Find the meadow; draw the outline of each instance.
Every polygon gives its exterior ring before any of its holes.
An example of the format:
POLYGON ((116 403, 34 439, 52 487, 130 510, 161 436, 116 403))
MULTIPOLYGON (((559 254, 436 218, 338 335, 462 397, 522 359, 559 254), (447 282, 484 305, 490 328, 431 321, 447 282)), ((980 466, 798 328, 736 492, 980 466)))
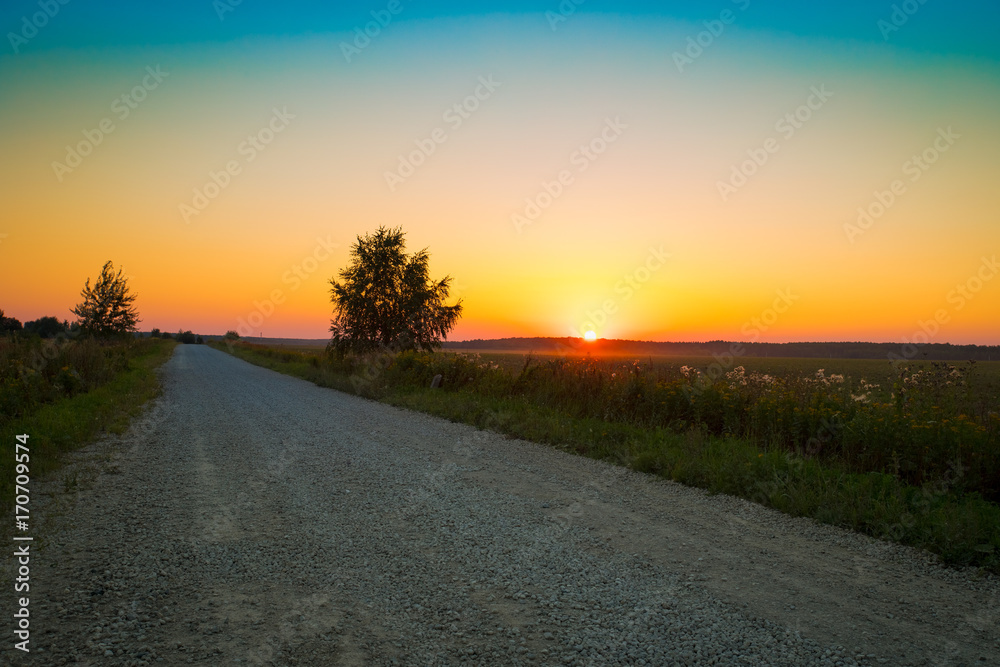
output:
POLYGON ((4 456, 0 458, 0 509, 12 508, 15 474, 14 448, 15 436, 27 433, 30 450, 30 477, 34 479, 58 470, 66 453, 87 444, 102 432, 123 432, 147 400, 159 394, 161 388, 154 370, 169 358, 176 342, 161 339, 125 340, 109 343, 87 338, 74 340, 64 337, 42 339, 36 336, 0 337, 0 441, 6 443, 4 456))
POLYGON ((712 358, 649 357, 645 359, 541 356, 503 353, 390 354, 339 360, 315 350, 276 349, 240 343, 229 350, 245 359, 328 386, 612 462, 716 492, 745 497, 780 510, 931 550, 948 562, 1000 568, 1000 362, 947 363, 923 361, 894 365, 885 360, 742 358, 722 366, 712 358), (440 389, 429 388, 435 375, 441 375, 440 389))

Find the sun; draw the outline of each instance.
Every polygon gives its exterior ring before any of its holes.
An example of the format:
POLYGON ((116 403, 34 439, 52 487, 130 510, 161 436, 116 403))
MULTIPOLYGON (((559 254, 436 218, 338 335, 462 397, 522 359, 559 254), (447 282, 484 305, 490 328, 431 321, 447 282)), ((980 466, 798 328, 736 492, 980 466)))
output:
POLYGON ((589 330, 584 333, 584 339, 589 342, 594 342, 597 338, 597 334, 593 330, 589 330))

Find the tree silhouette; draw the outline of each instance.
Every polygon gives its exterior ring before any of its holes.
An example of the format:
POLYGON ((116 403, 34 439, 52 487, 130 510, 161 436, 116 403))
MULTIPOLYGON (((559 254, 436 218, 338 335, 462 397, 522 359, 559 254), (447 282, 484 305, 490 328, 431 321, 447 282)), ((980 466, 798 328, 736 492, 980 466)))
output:
POLYGON ((77 315, 80 327, 84 333, 100 337, 122 336, 136 331, 136 325, 140 320, 133 304, 138 295, 130 293, 127 282, 120 269, 115 274, 112 262, 108 261, 103 267, 100 275, 92 288, 88 279, 81 293, 83 301, 70 311, 77 315))
POLYGON ((450 275, 436 282, 429 279, 429 256, 426 249, 407 256, 402 228, 388 229, 381 226, 376 233, 358 237, 351 249, 351 263, 339 273, 340 281, 330 279, 334 316, 331 325, 332 338, 327 348, 341 357, 349 353, 362 353, 385 349, 404 350, 433 350, 454 326, 462 312, 461 300, 451 307, 444 304, 449 295, 451 280, 450 275))
POLYGON ((13 333, 22 330, 22 323, 18 320, 16 318, 6 317, 3 310, 0 308, 0 334, 13 333))
POLYGON ((24 331, 28 334, 35 334, 45 339, 51 338, 67 332, 70 324, 66 321, 60 322, 55 316, 45 316, 35 320, 24 323, 24 331))

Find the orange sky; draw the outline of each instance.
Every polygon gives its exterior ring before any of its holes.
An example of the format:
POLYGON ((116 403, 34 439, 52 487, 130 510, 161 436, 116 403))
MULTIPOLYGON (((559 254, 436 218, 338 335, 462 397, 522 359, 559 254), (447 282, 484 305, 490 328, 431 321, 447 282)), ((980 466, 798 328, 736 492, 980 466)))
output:
POLYGON ((942 311, 947 315, 934 342, 999 344, 1000 283, 990 261, 1000 249, 1000 215, 995 200, 1000 145, 998 68, 994 61, 831 39, 815 40, 735 27, 689 70, 680 73, 669 56, 698 25, 684 22, 581 15, 558 33, 534 19, 516 16, 402 21, 349 65, 336 48, 347 33, 245 38, 231 41, 108 48, 60 48, 0 57, 0 151, 5 210, 0 227, 0 308, 25 322, 47 314, 67 319, 85 281, 108 259, 123 267, 139 297, 140 328, 221 333, 245 324, 253 335, 325 338, 331 313, 327 281, 343 266, 354 238, 384 225, 404 227, 411 250, 428 247, 433 275, 451 274, 467 310, 452 339, 578 335, 591 328, 603 337, 662 340, 903 340, 942 311), (70 146, 89 152, 67 170, 70 146), (883 214, 859 221, 859 208, 877 212, 892 197, 883 214))

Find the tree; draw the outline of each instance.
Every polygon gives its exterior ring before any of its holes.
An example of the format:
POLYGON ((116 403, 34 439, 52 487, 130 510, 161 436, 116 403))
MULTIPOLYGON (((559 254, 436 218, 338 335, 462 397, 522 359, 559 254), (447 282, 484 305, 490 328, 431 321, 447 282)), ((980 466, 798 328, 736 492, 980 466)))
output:
POLYGON ((433 350, 454 326, 462 312, 461 299, 452 307, 444 304, 449 295, 451 280, 450 275, 436 282, 429 279, 429 256, 426 249, 407 256, 402 228, 388 229, 381 226, 377 232, 358 237, 351 249, 351 263, 339 273, 340 281, 330 279, 334 316, 330 329, 333 336, 327 348, 342 357, 350 352, 363 353, 383 349, 408 350, 433 350))
POLYGON ((18 320, 16 318, 6 317, 2 309, 0 309, 0 334, 10 334, 22 330, 22 323, 18 320))
POLYGON ((84 301, 71 310, 78 318, 78 322, 84 333, 100 337, 121 336, 135 331, 139 321, 138 314, 133 304, 137 296, 131 293, 120 268, 115 274, 112 262, 108 261, 103 267, 100 275, 92 288, 88 279, 81 295, 84 301))
POLYGON ((228 330, 224 336, 223 339, 227 341, 235 341, 240 339, 240 334, 234 330, 228 330))
POLYGON ((36 334, 44 339, 51 338, 68 331, 69 327, 68 321, 60 322, 55 316, 45 316, 35 320, 24 323, 24 331, 29 334, 36 334))

